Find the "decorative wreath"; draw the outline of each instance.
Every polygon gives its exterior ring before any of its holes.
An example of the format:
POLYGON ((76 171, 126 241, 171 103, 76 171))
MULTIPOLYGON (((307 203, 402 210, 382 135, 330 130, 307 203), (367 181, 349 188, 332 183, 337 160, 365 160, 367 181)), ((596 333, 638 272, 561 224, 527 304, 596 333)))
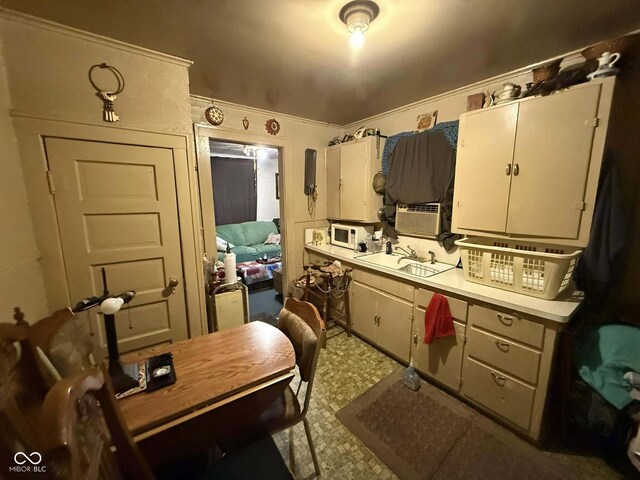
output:
POLYGON ((267 132, 272 135, 276 135, 279 133, 280 129, 280 125, 278 121, 272 118, 266 121, 265 126, 267 132))

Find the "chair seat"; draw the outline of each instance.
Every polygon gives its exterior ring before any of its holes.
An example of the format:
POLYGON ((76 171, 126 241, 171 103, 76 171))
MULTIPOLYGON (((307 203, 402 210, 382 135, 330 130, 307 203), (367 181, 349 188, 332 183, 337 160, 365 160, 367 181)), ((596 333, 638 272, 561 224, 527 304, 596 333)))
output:
POLYGON ((271 433, 275 433, 281 431, 294 425, 301 421, 302 417, 300 404, 293 390, 289 385, 270 407, 261 414, 259 421, 262 428, 271 433))

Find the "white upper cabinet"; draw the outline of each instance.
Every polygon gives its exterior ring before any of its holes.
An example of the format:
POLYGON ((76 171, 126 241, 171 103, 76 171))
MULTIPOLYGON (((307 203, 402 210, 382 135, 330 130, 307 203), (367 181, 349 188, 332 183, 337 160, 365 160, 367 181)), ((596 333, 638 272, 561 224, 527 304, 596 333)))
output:
POLYGON ((613 90, 614 77, 581 85, 548 96, 531 98, 501 106, 471 112, 461 115, 454 197, 453 230, 462 234, 519 237, 541 241, 550 240, 576 246, 587 246, 592 219, 613 90))
POLYGON ((327 217, 331 219, 347 220, 371 223, 378 222, 377 211, 383 206, 383 197, 375 194, 372 187, 372 180, 374 175, 381 170, 381 161, 384 139, 377 137, 369 136, 358 140, 326 148, 327 182, 327 217))

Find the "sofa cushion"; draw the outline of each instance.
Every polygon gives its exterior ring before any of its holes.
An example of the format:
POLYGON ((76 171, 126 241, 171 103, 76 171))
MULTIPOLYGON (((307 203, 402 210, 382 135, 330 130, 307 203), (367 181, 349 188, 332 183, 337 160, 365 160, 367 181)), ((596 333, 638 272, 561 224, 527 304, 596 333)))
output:
MULTIPOLYGON (((220 225, 216 226, 216 230, 217 236, 221 237, 224 240, 236 246, 245 245, 252 243, 258 243, 256 242, 247 242, 245 238, 244 230, 241 224, 228 224, 224 225, 220 225)), ((253 223, 252 221, 247 223, 253 223)))
POLYGON ((268 258, 280 256, 281 252, 281 248, 280 245, 272 244, 257 244, 251 246, 256 249, 259 256, 260 259, 265 253, 268 258))
POLYGON ((261 256, 256 249, 250 246, 241 245, 236 247, 231 251, 236 254, 236 263, 239 263, 248 261, 252 261, 257 259, 261 256))
MULTIPOLYGON (((262 244, 267 238, 269 233, 279 233, 275 225, 272 221, 254 221, 250 222, 245 222, 239 225, 243 227, 245 242, 241 242, 241 244, 248 245, 262 244)), ((235 242, 237 246, 239 242, 235 242)))

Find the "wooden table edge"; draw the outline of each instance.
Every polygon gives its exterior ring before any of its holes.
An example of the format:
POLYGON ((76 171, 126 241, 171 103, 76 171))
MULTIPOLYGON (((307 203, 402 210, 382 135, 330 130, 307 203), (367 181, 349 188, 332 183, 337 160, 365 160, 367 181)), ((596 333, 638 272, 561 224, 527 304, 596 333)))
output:
POLYGON ((211 404, 198 408, 187 413, 148 429, 137 433, 132 431, 134 441, 138 442, 150 437, 175 426, 227 404, 250 394, 288 379, 290 381, 294 376, 294 370, 288 372, 253 386, 250 388, 228 396, 211 404))

